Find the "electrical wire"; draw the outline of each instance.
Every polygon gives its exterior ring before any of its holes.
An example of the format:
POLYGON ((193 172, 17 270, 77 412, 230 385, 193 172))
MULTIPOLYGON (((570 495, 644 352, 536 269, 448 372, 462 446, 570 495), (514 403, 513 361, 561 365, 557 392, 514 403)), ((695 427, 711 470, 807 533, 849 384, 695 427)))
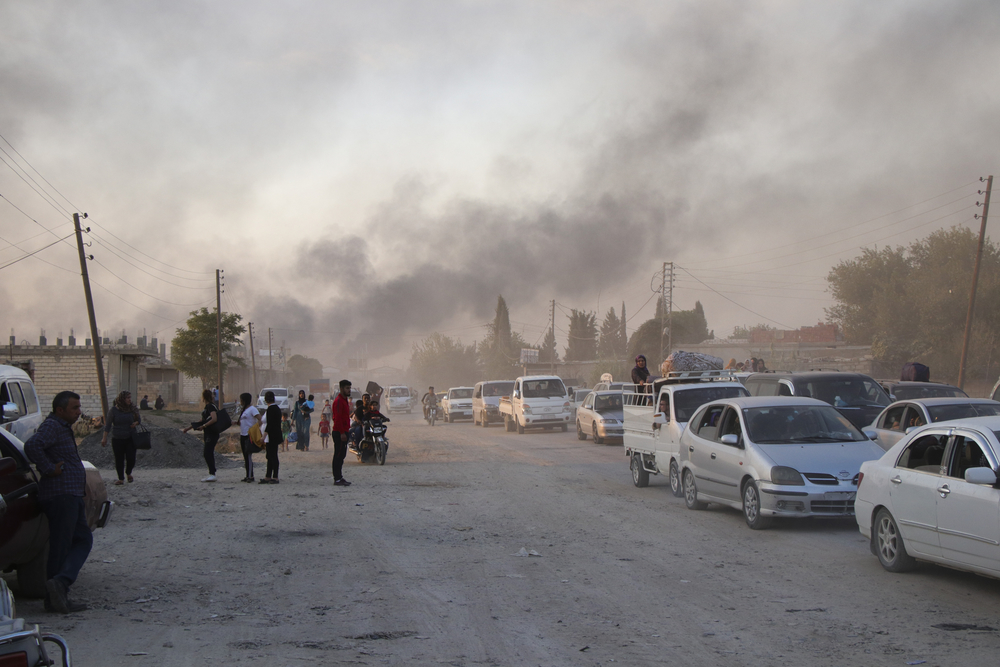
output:
POLYGON ((721 292, 712 288, 701 280, 687 269, 678 265, 674 265, 679 269, 682 270, 713 292, 730 302, 739 307, 770 322, 774 323, 788 330, 794 329, 793 327, 779 322, 750 309, 736 301, 730 298, 721 292))
POLYGON ((188 304, 172 302, 162 299, 146 292, 136 287, 121 277, 104 264, 95 258, 93 262, 105 269, 109 273, 128 286, 146 296, 170 305, 185 307, 199 306, 200 302, 198 303, 188 304))
POLYGON ((194 290, 208 290, 213 288, 208 285, 198 287, 176 283, 151 273, 140 266, 134 263, 126 257, 119 255, 117 251, 105 243, 97 236, 91 233, 91 237, 101 246, 109 251, 113 255, 122 261, 143 273, 151 277, 173 286, 185 289, 194 290))
MULTIPOLYGON (((139 310, 164 320, 169 320, 169 318, 148 310, 137 305, 113 291, 107 288, 91 276, 91 283, 99 287, 113 296, 139 310)), ((211 302, 200 304, 201 307, 206 306, 211 302)))
POLYGON ((53 185, 21 154, 17 150, 1 133, 0 138, 13 150, 15 154, 37 174, 50 187, 65 201, 74 209, 79 210, 79 208, 69 200, 53 185))
POLYGON ((38 249, 0 266, 0 270, 6 268, 23 260, 33 256, 42 251, 74 235, 71 234, 67 236, 56 240, 38 249))
MULTIPOLYGON (((176 270, 195 275, 210 276, 214 277, 214 272, 203 272, 192 271, 171 265, 155 258, 149 255, 143 251, 125 241, 105 227, 101 226, 102 230, 125 245, 155 262, 176 270)), ((97 226, 93 221, 93 218, 88 218, 92 225, 97 226)), ((174 276, 172 277, 183 278, 182 276, 174 276)), ((162 272, 167 273, 169 273, 165 271, 162 272)))

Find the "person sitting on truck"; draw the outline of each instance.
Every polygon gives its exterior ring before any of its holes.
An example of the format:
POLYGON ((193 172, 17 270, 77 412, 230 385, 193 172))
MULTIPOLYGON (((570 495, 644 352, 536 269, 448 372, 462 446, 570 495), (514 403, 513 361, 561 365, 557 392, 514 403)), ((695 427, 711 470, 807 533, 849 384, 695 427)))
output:
POLYGON ((640 386, 645 384, 650 375, 650 373, 646 366, 647 362, 646 357, 640 354, 635 357, 636 364, 631 373, 631 378, 633 383, 640 386))
POLYGON ((422 397, 421 401, 423 405, 423 409, 424 417, 427 418, 430 407, 436 407, 437 403, 437 397, 434 391, 434 387, 430 386, 427 393, 422 397))

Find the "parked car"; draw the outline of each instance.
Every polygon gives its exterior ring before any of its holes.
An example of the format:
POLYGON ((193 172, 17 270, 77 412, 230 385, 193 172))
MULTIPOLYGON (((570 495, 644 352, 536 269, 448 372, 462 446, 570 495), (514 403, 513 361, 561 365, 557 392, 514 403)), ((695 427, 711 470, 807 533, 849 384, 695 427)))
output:
POLYGON ((866 430, 874 431, 876 435, 874 439, 883 450, 888 450, 900 440, 912 429, 928 424, 973 417, 1000 415, 1000 402, 987 399, 975 399, 967 398, 930 398, 919 400, 896 401, 886 408, 866 430))
POLYGON ((387 398, 385 406, 388 413, 405 411, 407 413, 411 413, 413 405, 411 401, 410 391, 408 387, 399 385, 394 385, 389 387, 386 393, 387 398))
POLYGON ((878 382, 864 374, 831 371, 790 372, 774 372, 754 373, 744 382, 751 396, 798 396, 816 398, 833 406, 860 429, 869 425, 885 407, 891 403, 888 395, 878 382))
POLYGON ((498 406, 501 397, 512 395, 514 381, 483 381, 475 385, 473 395, 473 424, 488 427, 490 423, 498 423, 502 421, 498 406))
POLYGON ((879 383, 893 401, 928 398, 951 397, 968 397, 968 394, 959 388, 945 383, 923 382, 880 380, 879 383))
POLYGON ((455 388, 450 388, 442 402, 443 418, 445 422, 451 423, 458 419, 472 419, 472 400, 474 389, 473 387, 457 387, 455 388))
MULTIPOLYGON (((4 511, 0 511, 0 571, 17 570, 19 594, 28 597, 41 597, 45 594, 48 523, 37 502, 36 493, 32 492, 9 504, 4 511)), ((30 485, 37 483, 38 479, 25 454, 23 442, 12 435, 0 430, 0 494, 6 495, 30 485)), ((103 527, 109 519, 113 504, 109 499, 99 470, 88 462, 84 462, 86 477, 85 497, 88 522, 91 528, 103 527)))
POLYGON ((577 436, 579 440, 586 440, 588 434, 592 436, 595 444, 603 444, 606 440, 622 441, 624 430, 624 421, 622 395, 621 391, 608 390, 599 392, 591 391, 576 412, 576 424, 577 436))
POLYGON ((281 387, 267 387, 260 391, 256 407, 262 412, 266 409, 267 405, 264 398, 268 391, 274 392, 275 399, 275 403, 286 416, 289 412, 289 393, 287 388, 281 387))
POLYGON ((684 497, 688 509, 703 509, 709 501, 742 510, 747 525, 752 529, 765 529, 775 517, 840 517, 852 515, 859 472, 863 462, 879 458, 883 451, 830 405, 812 398, 770 396, 738 398, 712 402, 700 408, 691 419, 680 440, 680 464, 684 497))
POLYGON ((0 422, 6 430, 22 441, 26 440, 37 431, 44 419, 34 385, 29 375, 21 369, 7 365, 0 365, 0 406, 2 406, 2 416, 0 422))
POLYGON ((872 552, 888 572, 901 572, 912 569, 918 559, 1000 578, 1000 489, 996 488, 1000 457, 1000 417, 980 417, 927 425, 908 434, 880 458, 862 465, 856 507, 856 518, 860 532, 869 540, 872 552))

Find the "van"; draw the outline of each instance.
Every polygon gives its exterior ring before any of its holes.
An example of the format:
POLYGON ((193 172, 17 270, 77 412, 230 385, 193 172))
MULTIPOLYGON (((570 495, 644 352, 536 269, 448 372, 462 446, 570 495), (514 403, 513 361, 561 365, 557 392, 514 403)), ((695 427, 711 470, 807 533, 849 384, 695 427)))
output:
POLYGON ((33 382, 25 371, 9 365, 0 365, 0 405, 2 405, 2 418, 0 418, 3 428, 14 435, 23 442, 36 432, 44 419, 33 382))
POLYGON ((412 408, 411 397, 409 388, 403 385, 393 385, 388 387, 386 394, 386 407, 387 413, 404 411, 411 414, 412 408))
POLYGON ((488 426, 490 422, 500 423, 501 419, 499 412, 499 401, 502 396, 510 396, 514 385, 514 381, 484 381, 476 384, 473 391, 472 408, 472 417, 474 425, 488 426))
POLYGON ((266 392, 273 392, 275 397, 275 403, 286 416, 289 412, 289 393, 287 388, 281 387, 266 387, 260 390, 256 407, 263 413, 266 409, 267 405, 265 399, 266 392))

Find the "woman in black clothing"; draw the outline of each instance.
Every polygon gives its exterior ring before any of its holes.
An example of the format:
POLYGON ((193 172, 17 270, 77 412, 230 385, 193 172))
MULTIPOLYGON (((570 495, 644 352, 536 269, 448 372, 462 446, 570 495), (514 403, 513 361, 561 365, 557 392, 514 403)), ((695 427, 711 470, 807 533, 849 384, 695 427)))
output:
POLYGON ((203 431, 205 444, 203 454, 209 470, 209 475, 203 478, 202 482, 216 482, 215 448, 218 442, 220 434, 213 426, 217 422, 218 410, 214 403, 213 390, 205 389, 201 395, 206 406, 202 413, 202 421, 183 429, 184 434, 193 429, 203 431))
POLYGON ((107 446, 108 433, 111 433, 112 446, 115 459, 115 466, 118 478, 114 483, 122 486, 126 477, 129 483, 133 482, 132 471, 135 464, 136 450, 132 437, 132 431, 141 421, 141 417, 131 401, 131 393, 123 390, 117 397, 107 415, 101 445, 107 446))
POLYGON ((265 430, 267 442, 265 447, 267 466, 266 475, 259 483, 264 484, 279 484, 278 477, 279 462, 278 457, 278 449, 284 440, 282 430, 282 411, 275 403, 275 396, 273 391, 267 391, 264 398, 267 405, 265 413, 265 430))

